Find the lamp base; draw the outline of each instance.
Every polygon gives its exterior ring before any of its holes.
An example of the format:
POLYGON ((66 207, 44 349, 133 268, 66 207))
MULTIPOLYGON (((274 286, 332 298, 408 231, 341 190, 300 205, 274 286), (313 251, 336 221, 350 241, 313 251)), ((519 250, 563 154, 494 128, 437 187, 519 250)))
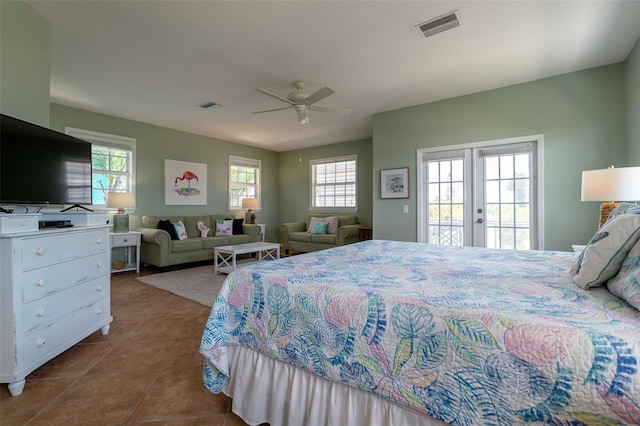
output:
POLYGON ((129 215, 125 213, 118 213, 113 215, 113 233, 125 233, 129 232, 129 215))
POLYGON ((613 202, 605 202, 600 205, 600 217, 599 228, 603 226, 606 222, 611 211, 615 209, 619 203, 613 202))
POLYGON ((255 224, 255 220, 256 216, 255 213, 251 212, 246 212, 245 214, 245 218, 244 222, 247 224, 255 224))

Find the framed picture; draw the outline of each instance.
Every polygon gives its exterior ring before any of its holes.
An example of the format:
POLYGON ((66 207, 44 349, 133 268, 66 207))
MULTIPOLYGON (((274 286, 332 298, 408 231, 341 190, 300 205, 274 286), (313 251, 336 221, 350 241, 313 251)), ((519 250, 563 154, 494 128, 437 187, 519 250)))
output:
POLYGON ((207 205, 207 164, 196 163, 165 159, 165 205, 207 205))
POLYGON ((409 198, 409 168, 399 168, 397 169, 388 169, 380 171, 380 187, 381 193, 380 197, 383 199, 390 199, 409 198))

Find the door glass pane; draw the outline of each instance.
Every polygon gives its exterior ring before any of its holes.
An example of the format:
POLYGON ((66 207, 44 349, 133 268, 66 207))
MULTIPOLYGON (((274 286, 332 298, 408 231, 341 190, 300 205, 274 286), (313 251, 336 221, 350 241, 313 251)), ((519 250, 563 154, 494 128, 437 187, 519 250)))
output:
POLYGON ((429 181, 427 198, 429 215, 428 220, 429 225, 428 242, 433 244, 450 245, 464 245, 464 206, 463 159, 447 159, 427 162, 427 173, 429 181))
POLYGON ((497 155, 484 158, 485 169, 485 179, 486 237, 486 245, 496 248, 507 249, 531 249, 531 201, 530 197, 531 177, 529 153, 524 154, 515 154, 497 155), (499 172, 498 176, 489 169, 499 163, 499 172))
POLYGON ((485 177, 490 180, 495 179, 499 179, 499 164, 498 157, 489 157, 485 159, 485 177))

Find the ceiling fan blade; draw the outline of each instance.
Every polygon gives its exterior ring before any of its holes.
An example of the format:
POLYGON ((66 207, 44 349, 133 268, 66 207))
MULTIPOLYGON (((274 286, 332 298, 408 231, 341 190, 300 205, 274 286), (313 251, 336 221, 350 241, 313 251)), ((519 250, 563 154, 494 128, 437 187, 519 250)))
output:
POLYGON ((310 95, 304 100, 304 104, 309 105, 310 105, 323 99, 335 93, 335 91, 327 87, 324 87, 310 95))
POLYGON ((310 105, 308 108, 313 111, 326 112, 331 113, 335 113, 340 115, 344 115, 346 116, 351 114, 352 110, 347 108, 332 107, 318 106, 314 105, 310 105))
POLYGON ((288 99, 283 97, 269 91, 265 89, 257 88, 259 89, 254 89, 257 91, 266 95, 274 98, 287 103, 290 104, 294 104, 288 99))
POLYGON ((272 112, 277 111, 286 110, 291 108, 291 106, 287 107, 279 108, 275 109, 265 110, 260 111, 252 112, 252 114, 256 114, 272 112))
POLYGON ((299 124, 308 124, 309 122, 308 115, 307 117, 306 109, 302 109, 302 110, 295 109, 299 122, 299 124))

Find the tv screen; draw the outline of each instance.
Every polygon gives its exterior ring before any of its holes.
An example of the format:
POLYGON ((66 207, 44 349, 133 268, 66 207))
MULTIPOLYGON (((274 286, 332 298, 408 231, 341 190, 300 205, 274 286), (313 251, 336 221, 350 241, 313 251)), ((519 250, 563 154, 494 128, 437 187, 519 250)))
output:
POLYGON ((2 114, 0 114, 0 204, 70 204, 74 205, 92 204, 91 178, 91 143, 2 114))

